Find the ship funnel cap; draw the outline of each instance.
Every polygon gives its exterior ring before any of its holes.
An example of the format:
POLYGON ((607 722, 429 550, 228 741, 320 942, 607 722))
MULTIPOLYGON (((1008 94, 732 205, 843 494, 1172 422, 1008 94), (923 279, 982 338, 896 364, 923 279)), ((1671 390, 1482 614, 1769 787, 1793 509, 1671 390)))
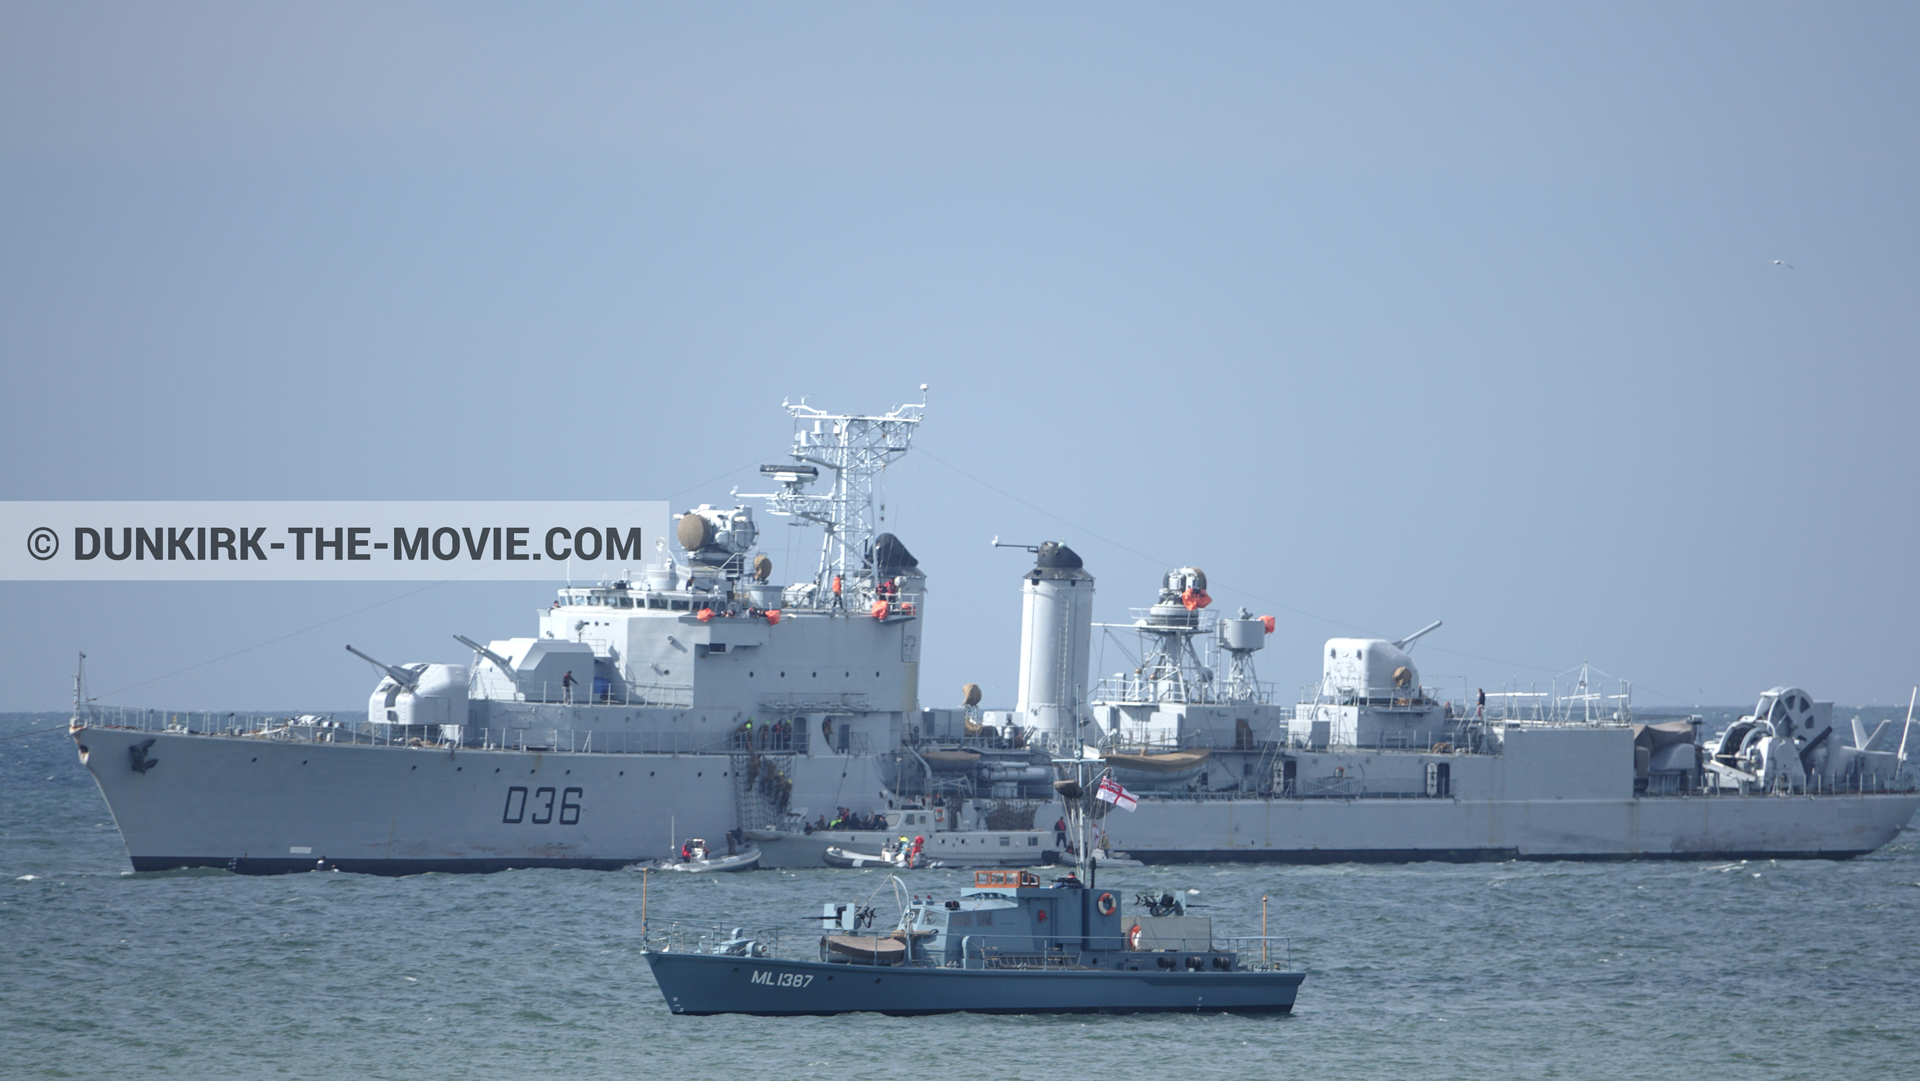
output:
POLYGON ((1081 557, 1068 546, 1059 542, 1049 541, 1037 546, 1035 568, 1027 574, 1028 578, 1071 579, 1090 579, 1091 575, 1086 572, 1081 557))

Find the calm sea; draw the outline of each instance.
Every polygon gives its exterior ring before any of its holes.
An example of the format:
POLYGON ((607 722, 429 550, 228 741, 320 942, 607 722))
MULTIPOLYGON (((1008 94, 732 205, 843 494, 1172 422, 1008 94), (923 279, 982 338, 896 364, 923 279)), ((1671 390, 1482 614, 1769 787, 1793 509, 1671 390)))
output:
MULTIPOLYGON (((0 1077, 573 1078, 1127 1078, 1913 1078, 1920 1072, 1920 839, 1911 830, 1877 855, 1846 862, 1531 864, 1135 869, 1103 872, 1104 888, 1195 887, 1221 933, 1257 933, 1261 896, 1308 976, 1292 1017, 894 1018, 871 1015, 789 1020, 670 1017, 639 955, 642 877, 631 873, 533 871, 394 879, 326 873, 254 879, 217 872, 132 874, 104 804, 61 733, 17 736, 59 718, 0 717, 0 768, 0 1077)), ((821 870, 651 881, 647 914, 801 928, 823 900, 864 899, 884 882, 876 873, 821 870)), ((962 871, 911 874, 915 891, 954 896, 962 871)))

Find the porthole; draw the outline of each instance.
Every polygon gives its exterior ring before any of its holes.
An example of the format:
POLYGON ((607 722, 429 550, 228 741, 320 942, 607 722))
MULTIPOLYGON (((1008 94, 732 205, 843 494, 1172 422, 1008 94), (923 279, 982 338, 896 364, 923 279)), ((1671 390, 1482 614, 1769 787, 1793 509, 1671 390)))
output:
POLYGON ((655 771, 649 771, 649 772, 648 776, 651 777, 655 776, 655 771))
POLYGON ((414 771, 417 770, 417 765, 412 765, 414 766, 410 766, 410 771, 414 771))
POLYGON ((624 776, 624 770, 620 771, 619 772, 618 776, 624 776))
POLYGON ((257 757, 255 757, 251 759, 251 761, 257 763, 257 757))

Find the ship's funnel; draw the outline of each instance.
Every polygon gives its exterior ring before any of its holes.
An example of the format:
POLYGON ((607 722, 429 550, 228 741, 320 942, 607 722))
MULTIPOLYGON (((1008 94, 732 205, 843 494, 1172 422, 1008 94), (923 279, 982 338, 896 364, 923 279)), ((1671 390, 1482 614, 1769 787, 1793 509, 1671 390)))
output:
POLYGON ((1085 569, 1079 556, 1062 543, 1047 542, 1036 549, 1036 563, 1023 579, 1022 651, 1016 704, 1017 724, 1078 741, 1080 725, 1088 721, 1087 694, 1091 644, 1093 577, 1085 569))

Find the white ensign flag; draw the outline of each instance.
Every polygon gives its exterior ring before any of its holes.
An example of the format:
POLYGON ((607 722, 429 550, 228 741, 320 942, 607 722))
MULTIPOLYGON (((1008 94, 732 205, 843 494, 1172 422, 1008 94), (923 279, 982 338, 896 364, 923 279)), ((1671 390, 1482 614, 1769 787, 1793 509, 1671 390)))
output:
POLYGON ((1133 811, 1137 806, 1137 798, 1109 777, 1101 780, 1096 792, 1097 798, 1113 804, 1122 810, 1133 811))

